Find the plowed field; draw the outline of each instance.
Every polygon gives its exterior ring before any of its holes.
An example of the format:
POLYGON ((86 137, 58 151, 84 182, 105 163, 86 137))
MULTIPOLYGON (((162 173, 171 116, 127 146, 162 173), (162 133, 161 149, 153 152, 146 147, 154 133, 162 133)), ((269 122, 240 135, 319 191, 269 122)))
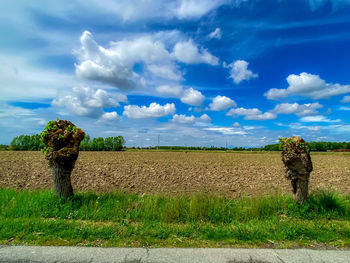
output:
MULTIPOLYGON (((168 194, 202 192, 216 194, 222 194, 228 197, 250 196, 280 192, 290 193, 291 189, 289 183, 284 177, 284 170, 279 153, 240 153, 166 152, 81 152, 72 175, 73 188, 77 191, 86 191, 90 190, 103 192, 121 190, 129 192, 146 193, 159 193, 168 194)), ((52 189, 51 172, 46 161, 40 152, 28 152, 0 151, 0 187, 22 189, 52 189)), ((350 153, 327 153, 323 154, 315 153, 312 157, 314 170, 311 174, 310 184, 311 190, 331 188, 345 194, 350 194, 350 153)))

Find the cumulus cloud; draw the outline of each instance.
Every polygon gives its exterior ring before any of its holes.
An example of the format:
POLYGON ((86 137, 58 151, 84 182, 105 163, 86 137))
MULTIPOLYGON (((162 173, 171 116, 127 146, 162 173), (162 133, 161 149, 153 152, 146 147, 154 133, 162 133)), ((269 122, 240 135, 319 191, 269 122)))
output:
POLYGON ((239 108, 231 109, 230 111, 226 113, 226 116, 234 116, 251 115, 255 115, 263 113, 258 109, 256 108, 251 109, 247 109, 242 107, 239 108))
POLYGON ((198 48, 191 40, 188 41, 182 42, 178 42, 174 47, 174 56, 180 61, 187 64, 196 64, 205 63, 211 65, 218 65, 219 61, 219 59, 208 52, 208 50, 204 48, 200 48, 200 51, 198 48))
POLYGON ((350 96, 344 96, 344 98, 340 101, 343 103, 350 103, 350 96))
POLYGON ((340 110, 349 111, 350 111, 350 107, 346 107, 342 106, 343 107, 339 107, 340 110))
POLYGON ((221 39, 222 35, 222 32, 220 28, 217 28, 207 36, 211 39, 215 38, 216 39, 221 39))
POLYGON ((194 115, 188 116, 181 114, 180 115, 176 114, 175 114, 172 119, 173 122, 184 124, 192 124, 196 122, 196 117, 194 115))
POLYGON ((246 61, 242 60, 237 60, 232 63, 228 65, 224 64, 224 67, 231 68, 230 74, 230 78, 232 78, 235 83, 238 84, 245 80, 247 80, 258 77, 258 73, 254 73, 250 70, 248 70, 248 65, 250 64, 246 61))
POLYGON ((299 96, 308 97, 314 99, 318 99, 329 98, 333 96, 349 93, 350 91, 350 85, 343 85, 337 84, 327 83, 317 75, 311 74, 304 72, 299 75, 292 74, 287 77, 287 81, 290 86, 286 89, 271 89, 266 93, 264 94, 268 99, 273 100, 277 100, 281 98, 292 96, 299 96))
POLYGON ((109 48, 105 48, 99 45, 93 38, 91 32, 84 31, 80 39, 81 49, 74 52, 79 62, 75 65, 76 69, 76 75, 81 78, 103 82, 114 86, 122 90, 126 90, 131 89, 138 85, 141 85, 142 78, 136 73, 133 70, 134 65, 138 63, 145 63, 145 69, 154 75, 163 78, 171 80, 181 80, 182 76, 172 58, 161 41, 155 41, 149 36, 144 36, 130 40, 123 40, 116 42, 111 42, 109 48))
POLYGON ((234 100, 231 99, 225 96, 223 96, 217 95, 213 100, 211 104, 209 104, 209 109, 213 111, 220 111, 225 110, 232 107, 236 107, 237 105, 234 100))
POLYGON ((176 114, 175 114, 172 119, 173 122, 184 124, 192 124, 200 122, 204 122, 207 123, 211 122, 211 118, 206 114, 204 114, 201 116, 197 118, 194 115, 188 116, 181 114, 180 115, 176 114))
POLYGON ((105 122, 116 121, 120 119, 119 115, 115 111, 113 112, 106 112, 103 114, 102 115, 99 119, 100 122, 105 122))
POLYGON ((211 118, 206 114, 204 114, 199 117, 199 118, 201 122, 209 122, 207 123, 211 122, 211 118))
POLYGON ((193 106, 200 106, 202 105, 205 98, 200 91, 198 91, 192 88, 191 88, 184 90, 184 91, 180 98, 181 102, 193 106))
POLYGON ((153 118, 163 117, 165 116, 174 114, 176 110, 175 105, 174 103, 168 103, 163 106, 154 102, 149 105, 149 107, 143 106, 140 107, 136 105, 128 105, 124 106, 124 110, 123 115, 126 116, 131 119, 153 118))
POLYGON ((323 105, 322 105, 317 102, 316 103, 304 104, 301 105, 297 103, 283 103, 276 105, 274 109, 271 112, 278 114, 295 114, 299 116, 302 116, 315 115, 319 114, 318 109, 323 108, 323 105))
POLYGON ((72 113, 76 115, 82 116, 86 116, 96 118, 101 116, 104 112, 104 108, 110 108, 120 106, 118 102, 126 102, 127 100, 126 96, 122 94, 113 94, 109 93, 104 90, 100 89, 95 90, 89 87, 74 87, 70 93, 66 94, 61 94, 56 97, 52 102, 52 106, 58 106, 65 107, 72 113))
POLYGON ((202 105, 205 98, 205 96, 199 91, 192 88, 186 89, 179 85, 163 85, 156 87, 156 91, 163 96, 167 97, 178 98, 180 99, 180 101, 186 104, 193 106, 200 106, 202 105))
POLYGON ((244 116, 245 121, 246 120, 269 120, 274 119, 278 116, 275 113, 269 112, 262 113, 259 109, 255 108, 251 109, 248 109, 240 107, 241 108, 236 108, 232 109, 228 112, 227 112, 226 116, 231 116, 233 117, 244 116))

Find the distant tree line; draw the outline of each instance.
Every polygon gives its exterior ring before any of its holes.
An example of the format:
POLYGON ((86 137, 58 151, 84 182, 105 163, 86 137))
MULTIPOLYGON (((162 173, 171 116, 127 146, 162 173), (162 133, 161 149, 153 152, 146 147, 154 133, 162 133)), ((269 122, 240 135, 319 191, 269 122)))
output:
POLYGON ((121 136, 110 137, 104 138, 102 137, 94 138, 91 140, 89 135, 86 135, 80 145, 80 150, 87 151, 119 151, 123 149, 123 145, 125 144, 125 139, 121 136))
POLYGON ((43 148, 44 146, 43 141, 42 143, 40 134, 37 134, 33 135, 22 135, 14 137, 10 144, 10 150, 39 150, 43 148))
MULTIPOLYGON (((323 151, 341 149, 350 149, 350 142, 309 142, 308 144, 311 151, 323 151)), ((279 144, 269 144, 271 145, 266 145, 263 149, 263 150, 268 151, 279 151, 281 150, 279 144)))
MULTIPOLYGON (((80 150, 85 151, 119 151, 123 149, 125 142, 124 138, 121 136, 109 137, 105 138, 101 137, 91 139, 89 135, 86 135, 84 139, 80 145, 80 150)), ((143 149, 177 150, 205 150, 212 151, 210 150, 221 151, 231 150, 236 151, 280 151, 280 147, 279 144, 270 144, 263 147, 254 148, 250 148, 236 147, 228 149, 224 147, 213 147, 215 146, 207 147, 168 146, 148 147, 144 147, 143 149)), ((0 145, 0 150, 33 150, 33 151, 42 149, 44 146, 40 138, 40 134, 34 135, 24 135, 16 136, 11 142, 9 147, 5 145, 0 145)), ((311 151, 322 151, 342 149, 350 149, 350 142, 308 142, 311 151)), ((136 148, 140 149, 140 147, 130 147, 136 150, 136 148)))
POLYGON ((143 148, 137 147, 131 147, 131 149, 145 149, 158 150, 156 149, 163 150, 202 150, 206 151, 204 150, 212 151, 210 150, 219 151, 225 151, 229 150, 238 151, 258 151, 263 149, 261 148, 254 148, 234 147, 233 148, 217 147, 213 146, 209 147, 203 147, 185 146, 153 146, 149 147, 141 147, 143 148))
MULTIPOLYGON (((91 139, 89 135, 86 135, 84 139, 80 145, 80 150, 85 151, 118 151, 122 150, 125 143, 123 136, 109 137, 105 138, 101 137, 91 139)), ((34 151, 43 149, 44 145, 39 134, 34 135, 24 135, 16 136, 11 142, 9 148, 11 150, 30 150, 34 151)))

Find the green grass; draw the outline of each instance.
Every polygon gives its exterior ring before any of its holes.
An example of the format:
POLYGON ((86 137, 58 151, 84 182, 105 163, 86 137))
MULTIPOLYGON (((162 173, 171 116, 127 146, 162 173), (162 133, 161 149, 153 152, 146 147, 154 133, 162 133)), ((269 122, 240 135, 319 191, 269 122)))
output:
POLYGON ((327 191, 312 194, 306 204, 298 205, 288 196, 273 196, 254 198, 242 198, 233 200, 224 198, 197 194, 190 197, 182 196, 166 196, 148 195, 140 196, 135 194, 119 193, 100 194, 90 193, 77 193, 74 198, 65 202, 56 198, 52 191, 25 191, 19 192, 9 189, 0 189, 0 244, 61 245, 106 246, 141 246, 194 247, 259 246, 280 247, 309 246, 317 244, 325 244, 331 246, 350 247, 350 198, 327 191))

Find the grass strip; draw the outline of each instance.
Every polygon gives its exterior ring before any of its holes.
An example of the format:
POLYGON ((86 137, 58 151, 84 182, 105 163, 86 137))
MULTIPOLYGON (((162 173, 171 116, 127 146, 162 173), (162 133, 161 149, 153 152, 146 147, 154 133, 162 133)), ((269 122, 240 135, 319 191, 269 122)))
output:
POLYGON ((344 247, 350 247, 350 206, 348 197, 325 191, 312 194, 306 204, 298 205, 288 196, 272 196, 256 198, 242 198, 233 200, 220 197, 212 197, 201 194, 190 196, 166 196, 148 195, 140 196, 135 194, 119 193, 98 194, 92 193, 77 193, 73 199, 64 202, 56 198, 52 191, 25 191, 19 192, 9 189, 0 189, 0 244, 108 246, 193 247, 257 246, 272 247, 311 246, 317 244, 344 247))

